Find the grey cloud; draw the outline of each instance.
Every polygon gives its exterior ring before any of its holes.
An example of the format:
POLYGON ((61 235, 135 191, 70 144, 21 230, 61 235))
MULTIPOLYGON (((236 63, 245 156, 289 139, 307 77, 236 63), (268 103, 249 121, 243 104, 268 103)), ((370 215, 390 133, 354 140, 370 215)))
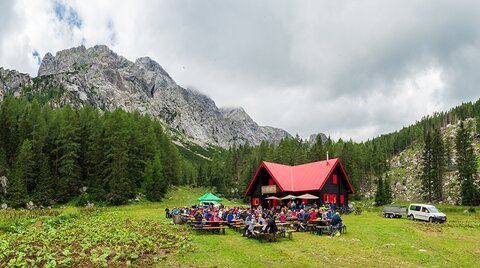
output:
POLYGON ((2 37, 5 32, 9 31, 9 27, 11 26, 11 20, 13 11, 14 1, 12 0, 6 0, 4 1, 0 1, 0 38, 2 37))
MULTIPOLYGON (((102 10, 118 9, 114 12, 105 15, 108 25, 105 39, 94 35, 88 20, 99 11, 93 2, 73 1, 72 10, 78 9, 83 23, 79 35, 89 31, 88 43, 110 40, 117 52, 129 57, 149 56, 159 62, 180 85, 196 88, 210 96, 220 106, 240 105, 259 123, 284 128, 305 137, 314 132, 331 133, 334 138, 367 139, 379 134, 395 130, 412 123, 436 109, 447 109, 464 101, 475 100, 480 96, 478 92, 480 57, 480 2, 472 1, 289 1, 241 1, 219 0, 207 1, 180 0, 170 1, 102 2, 102 10), (438 77, 429 77, 429 69, 439 73, 438 77), (117 7, 119 5, 132 5, 131 10, 117 7)), ((2 11, 12 7, 4 0, 0 5, 2 11)), ((47 50, 38 46, 39 51, 47 50)))

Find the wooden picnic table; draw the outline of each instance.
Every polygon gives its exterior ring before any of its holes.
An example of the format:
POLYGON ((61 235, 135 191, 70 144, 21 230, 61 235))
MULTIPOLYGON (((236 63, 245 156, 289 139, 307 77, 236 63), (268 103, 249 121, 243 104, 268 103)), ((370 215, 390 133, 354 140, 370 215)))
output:
POLYGON ((331 220, 330 219, 326 219, 324 220, 320 218, 315 219, 317 220, 313 220, 309 222, 319 223, 323 223, 330 224, 331 220))
POLYGON ((197 230, 211 230, 212 232, 216 230, 220 231, 218 232, 222 231, 223 234, 225 234, 225 229, 229 227, 226 225, 227 221, 220 220, 222 221, 193 221, 191 222, 194 229, 197 230))

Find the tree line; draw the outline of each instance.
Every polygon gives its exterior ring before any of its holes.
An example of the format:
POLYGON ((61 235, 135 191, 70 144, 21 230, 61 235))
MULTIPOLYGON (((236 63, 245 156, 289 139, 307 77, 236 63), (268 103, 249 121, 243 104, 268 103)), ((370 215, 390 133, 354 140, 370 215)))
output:
POLYGON ((454 141, 454 146, 448 136, 445 140, 442 136, 440 129, 436 128, 425 131, 424 144, 422 154, 422 172, 421 176, 422 182, 422 188, 426 200, 430 202, 436 201, 437 202, 444 200, 443 188, 445 173, 448 171, 457 171, 460 185, 460 195, 462 204, 471 206, 480 205, 480 190, 476 183, 478 176, 478 162, 474 147, 476 136, 480 136, 480 117, 477 117, 475 121, 461 121, 458 126, 454 141), (453 161, 453 146, 456 153, 455 161, 453 161), (474 126, 476 131, 472 130, 474 126))
MULTIPOLYGON (((339 157, 356 191, 354 198, 361 198, 363 189, 372 189, 382 181, 379 203, 391 201, 390 179, 381 177, 390 169, 390 158, 414 144, 430 144, 426 153, 422 158, 423 163, 428 163, 431 168, 425 169, 424 186, 427 201, 442 199, 442 192, 437 190, 442 184, 435 178, 442 178, 445 169, 458 168, 461 178, 474 178, 472 157, 464 156, 469 165, 464 167, 458 161, 444 164, 445 159, 452 159, 451 140, 439 141, 439 133, 432 130, 472 117, 480 117, 480 101, 463 104, 447 112, 434 114, 398 131, 361 142, 317 138, 311 143, 297 136, 282 139, 279 144, 273 144, 265 141, 255 147, 247 143, 224 149, 220 148, 206 149, 209 159, 196 156, 193 152, 173 143, 160 122, 138 112, 128 113, 122 110, 104 111, 88 106, 76 110, 67 104, 60 108, 47 103, 41 104, 36 101, 7 97, 0 104, 0 178, 4 176, 8 179, 8 189, 0 189, 0 201, 19 208, 29 201, 45 206, 76 200, 80 203, 91 202, 105 202, 111 204, 123 204, 142 192, 149 200, 156 201, 161 199, 172 185, 187 185, 214 187, 216 192, 228 198, 242 198, 243 194, 261 161, 268 161, 290 165, 295 165, 327 159, 327 151, 332 158, 339 157), (443 142, 445 154, 437 152, 442 148, 438 142, 443 142)), ((475 186, 474 179, 469 179, 465 192, 477 196, 470 183, 475 186)), ((461 147, 457 152, 470 151, 461 147)), ((457 143, 462 147, 469 143, 457 143)))
MULTIPOLYGON (((389 170, 392 157, 411 146, 417 145, 428 144, 427 154, 422 156, 422 163, 428 163, 429 167, 421 175, 424 197, 425 201, 436 201, 443 200, 442 183, 438 178, 443 178, 445 171, 451 171, 458 167, 458 170, 469 170, 469 174, 460 172, 460 179, 463 185, 464 178, 470 178, 465 185, 468 190, 464 190, 462 185, 462 192, 467 192, 473 196, 477 196, 471 185, 475 186, 476 173, 471 172, 476 163, 473 156, 469 156, 469 168, 460 168, 462 162, 458 159, 454 163, 453 156, 454 143, 449 139, 443 141, 439 129, 469 118, 480 118, 480 101, 465 103, 446 112, 437 113, 423 118, 416 123, 389 134, 385 134, 364 142, 345 141, 341 139, 335 141, 329 138, 321 140, 319 135, 312 144, 297 137, 282 139, 278 145, 264 142, 257 146, 252 146, 248 144, 232 147, 225 151, 219 151, 214 156, 210 165, 201 166, 198 172, 198 181, 205 185, 215 186, 218 191, 226 196, 240 198, 254 175, 261 161, 269 161, 289 165, 296 165, 315 161, 326 160, 327 150, 331 157, 339 157, 356 191, 355 198, 362 198, 362 190, 376 189, 376 203, 380 205, 391 203, 392 199, 391 180, 384 175, 389 170)), ((476 129, 480 131, 480 120, 476 120, 476 129)), ((459 152, 470 152, 474 149, 468 150, 456 148, 459 152)), ((472 141, 470 134, 470 146, 472 141)))
POLYGON ((193 164, 181 156, 159 122, 139 113, 128 113, 122 110, 102 111, 89 106, 79 109, 74 109, 68 105, 54 110, 49 104, 41 105, 36 101, 8 97, 0 103, 0 176, 8 179, 7 187, 0 192, 0 201, 5 202, 12 207, 21 207, 30 201, 37 205, 48 206, 76 199, 80 202, 104 202, 117 205, 124 204, 138 193, 144 193, 149 200, 158 201, 165 195, 169 186, 187 183, 182 180, 188 178, 193 164))

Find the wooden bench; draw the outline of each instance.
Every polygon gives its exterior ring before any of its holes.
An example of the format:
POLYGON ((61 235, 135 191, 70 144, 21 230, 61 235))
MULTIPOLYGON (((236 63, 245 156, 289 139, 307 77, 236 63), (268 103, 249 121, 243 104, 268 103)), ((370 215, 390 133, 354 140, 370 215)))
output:
POLYGON ((252 237, 258 240, 262 243, 264 240, 268 239, 269 241, 274 240, 272 241, 276 241, 276 235, 274 236, 273 234, 260 232, 258 231, 254 231, 252 237))
MULTIPOLYGON (((328 231, 329 229, 330 231, 330 226, 318 226, 316 227, 317 231, 318 236, 319 235, 323 234, 324 230, 328 231)), ((347 230, 347 226, 345 225, 341 225, 343 226, 339 229, 340 233, 346 234, 347 230)))
POLYGON ((306 227, 306 230, 311 232, 314 233, 315 233, 316 229, 316 226, 318 226, 314 223, 308 223, 306 227))
POLYGON ((242 232, 244 229, 246 225, 242 223, 239 223, 231 225, 232 227, 232 229, 233 227, 235 231, 242 232))
POLYGON ((324 232, 324 230, 327 231, 330 229, 330 226, 316 226, 316 232, 317 230, 316 234, 318 235, 322 235, 324 232))
POLYGON ((285 230, 283 231, 277 231, 274 235, 270 233, 263 233, 258 231, 254 231, 253 234, 253 238, 254 238, 258 239, 261 243, 265 240, 273 241, 277 241, 277 238, 287 238, 290 240, 292 240, 292 235, 295 230, 285 230))
POLYGON ((223 234, 225 234, 225 229, 229 227, 225 226, 218 226, 200 225, 196 225, 193 227, 195 230, 199 230, 212 231, 213 234, 215 230, 218 230, 220 234, 220 230, 222 233, 223 234))
POLYGON ((286 230, 283 232, 286 237, 288 237, 289 240, 292 240, 292 235, 295 231, 296 233, 296 230, 286 230))

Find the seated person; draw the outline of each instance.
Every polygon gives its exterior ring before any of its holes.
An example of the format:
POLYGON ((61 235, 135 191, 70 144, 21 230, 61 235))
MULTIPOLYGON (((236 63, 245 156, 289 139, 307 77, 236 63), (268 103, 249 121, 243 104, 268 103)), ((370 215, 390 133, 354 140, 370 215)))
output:
POLYGON ((244 235, 247 236, 249 226, 253 218, 251 214, 249 214, 245 217, 244 224, 245 222, 244 235))
POLYGON ((269 237, 269 241, 277 239, 276 238, 276 233, 278 230, 274 217, 271 217, 268 222, 266 226, 266 232, 272 235, 272 237, 269 237))
POLYGON ((231 223, 234 218, 234 216, 232 212, 230 211, 227 216, 227 222, 230 223, 231 223))
POLYGON ((247 230, 246 235, 247 237, 251 237, 254 233, 254 229, 256 225, 257 221, 256 223, 255 217, 254 219, 253 217, 247 226, 247 230))
POLYGON ((317 209, 319 210, 316 210, 317 218, 322 218, 322 213, 321 209, 317 209))
POLYGON ((268 231, 267 226, 268 224, 266 220, 264 220, 262 224, 263 225, 261 229, 262 234, 263 233, 267 233, 268 231))
POLYGON ((198 222, 202 221, 203 217, 200 211, 197 211, 194 217, 196 222, 197 220, 198 222))
POLYGON ((219 214, 215 214, 215 212, 210 219, 210 221, 221 221, 221 218, 217 215, 219 214))
POLYGON ((308 222, 310 219, 310 213, 307 211, 303 213, 302 220, 299 225, 297 229, 298 230, 306 230, 307 224, 308 226, 308 222))
POLYGON ((328 219, 328 215, 327 211, 324 211, 322 214, 322 220, 326 221, 328 219))
POLYGON ((172 214, 174 215, 178 215, 180 212, 178 208, 174 207, 172 210, 172 214))
POLYGON ((331 231, 330 236, 334 236, 336 232, 342 228, 342 220, 339 213, 335 213, 331 221, 331 231))
POLYGON ((317 215, 314 209, 312 209, 312 211, 310 215, 310 217, 308 221, 309 224, 311 221, 315 221, 317 219, 317 215))
POLYGON ((292 212, 289 210, 288 209, 286 216, 287 219, 292 217, 292 212))
POLYGON ((211 214, 210 210, 208 210, 205 216, 206 220, 209 221, 210 221, 213 215, 211 214))
POLYGON ((171 216, 169 208, 167 208, 169 207, 165 208, 166 218, 171 218, 171 216))
POLYGON ((263 218, 261 214, 259 214, 258 219, 258 223, 262 225, 265 223, 265 219, 263 218))
POLYGON ((285 222, 285 215, 284 211, 281 211, 279 217, 280 222, 285 222))
POLYGON ((298 211, 294 210, 292 212, 292 217, 297 217, 297 212, 298 211))

